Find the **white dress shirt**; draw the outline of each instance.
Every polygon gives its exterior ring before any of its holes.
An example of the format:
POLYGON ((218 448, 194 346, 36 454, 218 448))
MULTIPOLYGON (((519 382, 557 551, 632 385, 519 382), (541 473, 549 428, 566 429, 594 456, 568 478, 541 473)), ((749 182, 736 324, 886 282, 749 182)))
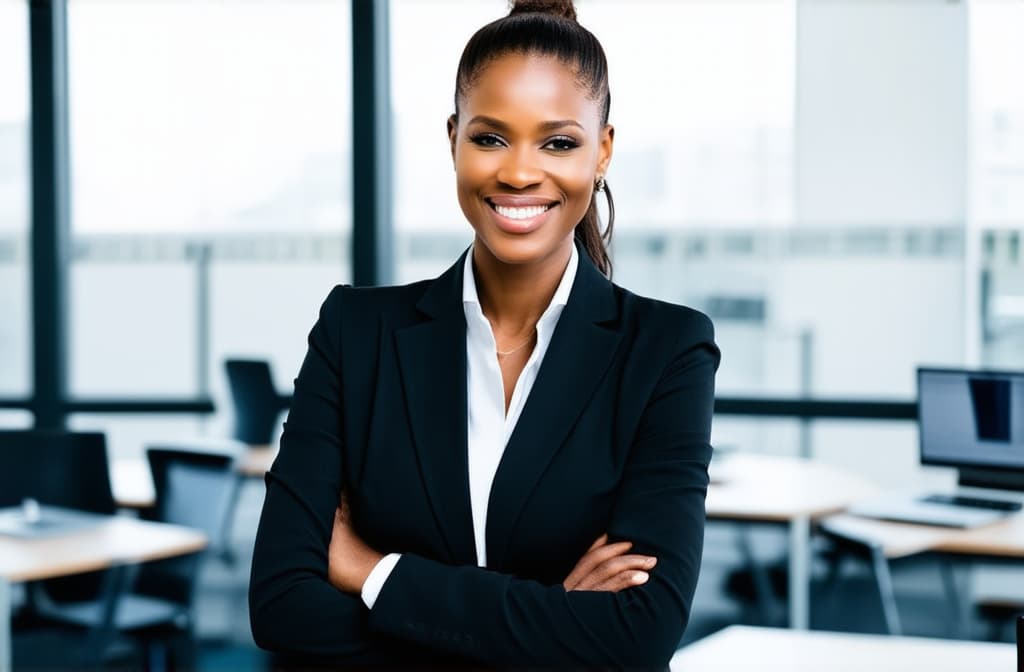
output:
MULTIPOLYGON (((486 567, 486 526, 488 501, 495 474, 507 443, 513 432, 533 385, 563 309, 569 298, 578 266, 578 251, 573 243, 570 259, 551 301, 536 325, 537 343, 516 382, 506 414, 503 381, 492 327, 482 312, 472 265, 473 251, 468 252, 464 265, 463 302, 466 321, 467 383, 467 439, 470 498, 478 566, 486 567)), ((385 582, 401 556, 393 553, 384 557, 372 570, 362 588, 361 596, 367 607, 372 608, 385 582)))

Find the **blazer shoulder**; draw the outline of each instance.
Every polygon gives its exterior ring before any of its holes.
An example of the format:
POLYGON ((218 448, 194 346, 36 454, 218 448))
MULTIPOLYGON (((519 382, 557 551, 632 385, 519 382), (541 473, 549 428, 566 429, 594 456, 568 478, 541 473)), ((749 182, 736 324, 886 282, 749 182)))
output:
POLYGON ((401 314, 413 309, 431 282, 429 279, 403 285, 371 287, 354 287, 348 284, 339 284, 332 288, 325 301, 323 309, 326 313, 339 317, 355 318, 365 320, 388 314, 401 314))
POLYGON ((615 289, 619 296, 624 321, 640 329, 649 329, 670 332, 676 334, 681 345, 693 345, 700 342, 714 343, 714 326, 710 318, 704 313, 692 307, 639 295, 615 284, 615 289))

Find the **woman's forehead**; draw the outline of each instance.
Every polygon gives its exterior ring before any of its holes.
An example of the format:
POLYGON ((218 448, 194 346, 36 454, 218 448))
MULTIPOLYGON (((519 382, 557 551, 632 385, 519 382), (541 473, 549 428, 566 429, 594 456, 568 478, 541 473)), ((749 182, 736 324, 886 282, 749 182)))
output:
POLYGON ((595 123, 591 118, 599 116, 598 102, 590 98, 585 87, 581 86, 576 71, 556 58, 526 54, 510 54, 498 58, 486 65, 473 80, 461 100, 462 112, 470 118, 479 115, 500 119, 507 115, 518 117, 552 119, 573 119, 582 124, 595 123))

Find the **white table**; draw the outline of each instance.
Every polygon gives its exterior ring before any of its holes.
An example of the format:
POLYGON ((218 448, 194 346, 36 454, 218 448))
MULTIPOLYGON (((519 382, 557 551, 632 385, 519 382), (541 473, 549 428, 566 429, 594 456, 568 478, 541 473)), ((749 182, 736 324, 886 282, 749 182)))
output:
POLYGON ((747 672, 754 670, 769 672, 982 672, 1010 672, 1015 669, 1015 647, 1009 644, 877 635, 869 635, 741 626, 730 626, 677 652, 669 665, 673 672, 747 672))
POLYGON ((123 564, 131 564, 183 555, 199 551, 206 546, 207 540, 200 531, 184 527, 111 515, 109 520, 90 528, 44 538, 28 539, 0 535, 0 672, 11 672, 11 583, 53 578, 104 569, 123 564))
POLYGON ((738 453, 714 458, 711 469, 712 482, 708 492, 706 507, 708 518, 753 523, 785 524, 789 531, 789 623, 792 628, 805 629, 809 626, 809 609, 811 552, 810 545, 811 523, 820 518, 843 510, 855 501, 876 493, 875 488, 859 476, 816 460, 793 457, 738 453))

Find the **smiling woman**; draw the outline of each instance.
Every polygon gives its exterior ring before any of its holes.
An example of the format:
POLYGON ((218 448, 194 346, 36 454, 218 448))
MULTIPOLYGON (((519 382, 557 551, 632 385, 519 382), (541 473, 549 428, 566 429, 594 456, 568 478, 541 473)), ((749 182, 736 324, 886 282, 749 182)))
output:
POLYGON ((360 289, 335 287, 310 335, 277 461, 272 468, 254 556, 250 600, 253 634, 258 644, 309 664, 486 665, 666 667, 687 623, 701 558, 714 377, 720 358, 709 319, 695 310, 637 296, 609 281, 608 227, 602 235, 596 203, 612 154, 607 65, 599 41, 577 22, 571 2, 519 1, 507 17, 486 25, 469 40, 459 65, 454 112, 446 123, 460 206, 474 233, 474 243, 450 269, 436 279, 398 287, 360 289))

